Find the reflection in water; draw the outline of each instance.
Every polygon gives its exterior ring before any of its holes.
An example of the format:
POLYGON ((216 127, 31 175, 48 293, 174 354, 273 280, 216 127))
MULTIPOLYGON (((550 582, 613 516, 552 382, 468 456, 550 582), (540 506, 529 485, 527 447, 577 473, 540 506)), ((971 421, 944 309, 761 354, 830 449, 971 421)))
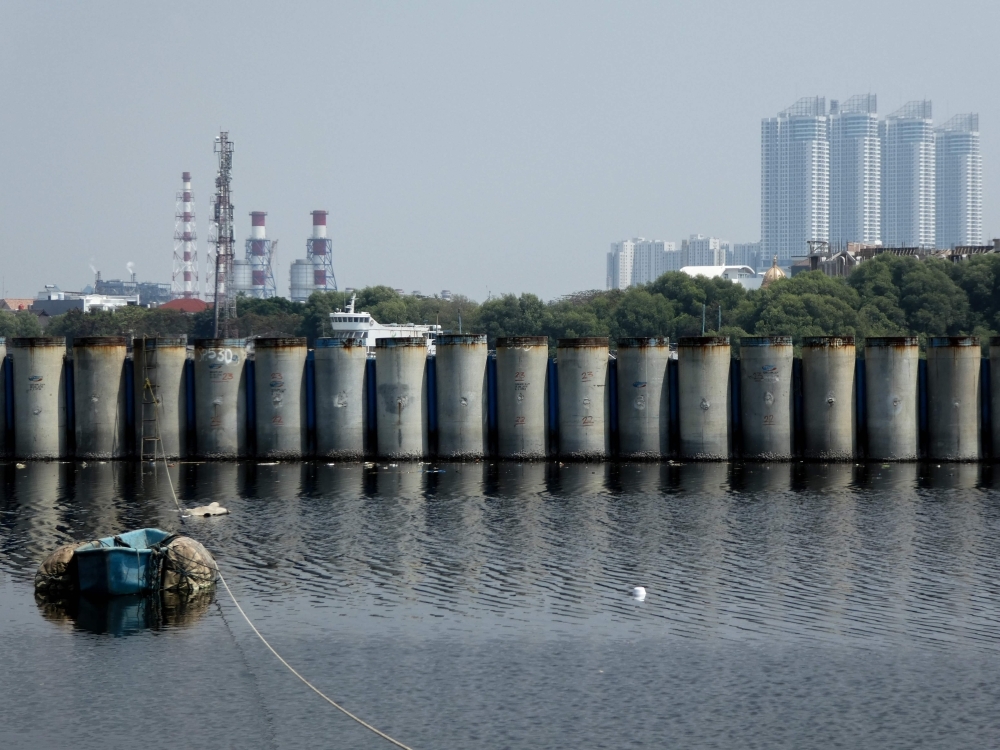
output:
MULTIPOLYGON (((162 684, 180 685, 207 704, 227 690, 227 709, 187 736, 193 746, 318 746, 337 733, 345 746, 374 747, 303 698, 249 633, 225 596, 180 604, 163 599, 34 606, 30 588, 37 563, 59 544, 147 526, 181 531, 207 545, 248 613, 290 661, 413 746, 445 748, 604 746, 807 747, 820 735, 842 747, 988 747, 1000 731, 993 707, 1000 698, 1000 585, 1000 492, 996 466, 888 464, 742 464, 374 463, 179 463, 170 469, 185 507, 220 501, 233 515, 179 521, 161 465, 52 463, 0 464, 0 642, 0 686, 24 737, 41 705, 49 716, 67 716, 47 745, 103 748, 106 734, 79 734, 81 725, 127 731, 131 712, 93 718, 94 702, 78 695, 74 686, 113 668, 118 679, 93 688, 105 705, 156 705, 143 719, 154 724, 175 706, 158 700, 162 684), (31 692, 37 674, 55 671, 67 677, 49 693, 31 692), (645 602, 630 597, 634 585, 647 588, 645 602), (138 634, 120 641, 91 633, 138 634), (38 616, 67 623, 65 633, 38 616), (836 719, 821 710, 836 704, 836 719)), ((186 704, 171 715, 170 722, 193 721, 186 704)), ((0 746, 12 746, 0 722, 0 746)))
POLYGON ((91 598, 75 592, 60 597, 35 594, 35 600, 41 614, 48 621, 75 625, 79 629, 92 633, 119 636, 135 634, 144 630, 191 626, 203 617, 214 601, 214 591, 209 590, 191 594, 185 594, 174 591, 165 591, 142 595, 134 595, 105 598, 91 598))

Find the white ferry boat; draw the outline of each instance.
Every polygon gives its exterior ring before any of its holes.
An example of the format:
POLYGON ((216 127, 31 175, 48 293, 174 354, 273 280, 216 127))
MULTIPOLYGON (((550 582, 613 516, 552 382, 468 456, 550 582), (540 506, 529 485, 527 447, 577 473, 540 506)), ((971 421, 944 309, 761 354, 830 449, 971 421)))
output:
POLYGON ((399 338, 422 337, 426 340, 429 355, 435 354, 437 336, 442 332, 441 325, 395 324, 380 324, 368 312, 355 312, 356 295, 352 295, 350 302, 344 310, 330 313, 331 338, 363 339, 369 353, 373 353, 376 339, 385 338, 399 338))

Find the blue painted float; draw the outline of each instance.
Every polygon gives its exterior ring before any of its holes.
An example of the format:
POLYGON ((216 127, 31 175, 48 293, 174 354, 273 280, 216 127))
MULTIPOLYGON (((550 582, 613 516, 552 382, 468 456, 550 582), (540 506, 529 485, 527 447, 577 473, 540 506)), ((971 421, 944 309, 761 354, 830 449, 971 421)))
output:
POLYGON ((172 535, 168 532, 153 528, 145 528, 91 541, 75 549, 75 556, 80 593, 101 596, 117 596, 143 593, 160 588, 159 571, 153 569, 153 548, 172 535))

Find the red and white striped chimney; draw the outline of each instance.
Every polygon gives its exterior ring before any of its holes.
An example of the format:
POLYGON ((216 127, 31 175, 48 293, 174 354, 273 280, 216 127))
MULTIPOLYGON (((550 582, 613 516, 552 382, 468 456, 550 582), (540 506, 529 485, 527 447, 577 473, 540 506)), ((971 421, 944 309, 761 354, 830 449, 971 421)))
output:
MULTIPOLYGON (((182 179, 183 184, 182 193, 183 235, 183 240, 187 243, 193 239, 192 235, 193 209, 191 182, 191 172, 182 172, 182 179)), ((184 260, 189 263, 191 259, 188 254, 191 250, 190 246, 185 246, 185 255, 184 260)))
POLYGON ((194 205, 191 184, 191 173, 184 171, 182 175, 182 190, 177 194, 174 258, 171 290, 174 295, 185 297, 195 297, 198 292, 198 277, 194 205))
POLYGON ((312 213, 313 220, 312 237, 314 239, 325 239, 327 236, 327 219, 328 211, 314 210, 312 213))
POLYGON ((261 240, 266 238, 266 231, 265 222, 266 212, 260 211, 254 211, 250 213, 252 221, 251 239, 256 240, 261 240))

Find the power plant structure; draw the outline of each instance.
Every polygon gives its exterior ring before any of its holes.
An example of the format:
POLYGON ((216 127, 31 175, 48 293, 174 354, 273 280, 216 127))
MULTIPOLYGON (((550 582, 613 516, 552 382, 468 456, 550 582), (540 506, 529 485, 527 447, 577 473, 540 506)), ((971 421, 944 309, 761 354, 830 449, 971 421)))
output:
POLYGON ((183 188, 177 193, 176 220, 174 239, 173 268, 171 286, 171 294, 176 298, 195 298, 200 296, 199 269, 196 241, 194 201, 194 195, 191 188, 191 173, 184 171, 182 175, 183 188))
MULTIPOLYGON (((178 298, 200 298, 215 305, 214 337, 229 338, 238 335, 236 299, 240 294, 257 299, 275 298, 277 294, 274 266, 278 242, 268 238, 266 232, 266 211, 251 211, 251 236, 245 240, 245 258, 235 258, 234 225, 234 208, 231 198, 231 174, 234 146, 227 131, 222 131, 215 141, 214 150, 219 161, 213 198, 205 275, 201 278, 196 239, 194 200, 190 172, 182 172, 182 190, 177 193, 172 276, 168 293, 157 295, 156 304, 178 298)), ((290 270, 290 296, 293 301, 305 302, 314 291, 337 291, 337 284, 332 263, 332 242, 327 233, 328 210, 313 210, 312 215, 312 234, 306 241, 306 257, 293 261, 290 270)))
POLYGON ((266 212, 260 211, 251 211, 251 236, 246 241, 245 247, 246 259, 234 261, 234 281, 236 293, 262 299, 275 297, 277 293, 272 263, 279 242, 266 238, 266 212))
POLYGON ((306 258, 294 260, 290 269, 290 295, 293 302, 305 302, 314 291, 337 291, 337 286, 332 261, 332 240, 327 237, 327 211, 315 210, 312 213, 313 222, 312 235, 306 242, 306 258))

